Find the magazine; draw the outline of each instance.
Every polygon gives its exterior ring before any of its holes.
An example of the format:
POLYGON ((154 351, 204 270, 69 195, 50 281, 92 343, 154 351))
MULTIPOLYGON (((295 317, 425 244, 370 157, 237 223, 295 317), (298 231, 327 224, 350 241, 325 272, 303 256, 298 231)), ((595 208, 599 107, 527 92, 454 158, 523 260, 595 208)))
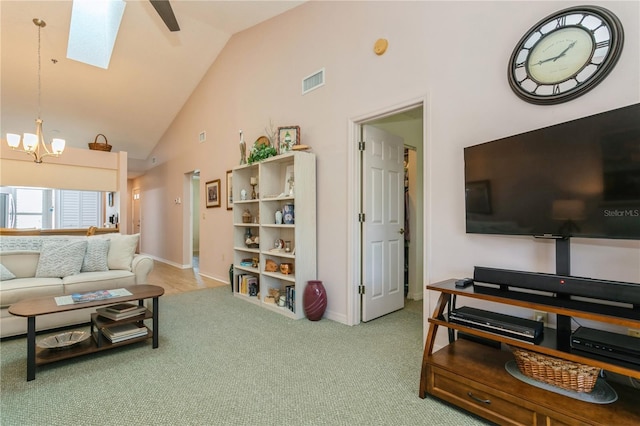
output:
POLYGON ((107 299, 114 297, 128 296, 132 294, 125 289, 116 289, 114 290, 101 290, 92 292, 84 293, 75 293, 71 295, 72 299, 74 303, 80 303, 89 302, 107 299))

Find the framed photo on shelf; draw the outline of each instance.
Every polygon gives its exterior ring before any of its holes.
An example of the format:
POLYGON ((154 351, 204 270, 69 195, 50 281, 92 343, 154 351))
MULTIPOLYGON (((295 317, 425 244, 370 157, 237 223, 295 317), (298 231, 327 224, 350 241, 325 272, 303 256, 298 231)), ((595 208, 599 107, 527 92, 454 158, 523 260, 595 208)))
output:
POLYGON ((220 199, 220 182, 221 184, 220 178, 212 181, 206 182, 205 186, 206 202, 206 208, 220 207, 221 204, 220 199))
POLYGON ((226 198, 227 202, 226 207, 227 210, 232 210, 233 206, 233 201, 232 180, 232 172, 233 171, 229 170, 226 173, 226 198))
POLYGON ((285 175, 284 188, 283 194, 288 195, 293 196, 294 194, 294 189, 293 191, 294 185, 294 167, 295 166, 291 165, 286 167, 285 175))
POLYGON ((286 127, 278 127, 278 145, 277 150, 279 154, 283 154, 292 150, 293 146, 300 144, 300 126, 290 126, 286 127))

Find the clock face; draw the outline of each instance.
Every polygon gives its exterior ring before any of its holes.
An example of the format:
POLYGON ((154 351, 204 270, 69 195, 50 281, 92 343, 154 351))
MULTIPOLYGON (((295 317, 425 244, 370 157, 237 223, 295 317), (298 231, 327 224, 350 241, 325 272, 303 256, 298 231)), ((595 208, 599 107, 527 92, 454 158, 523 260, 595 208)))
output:
POLYGON ((513 52, 509 64, 509 82, 516 95, 529 102, 539 104, 556 104, 576 98, 592 88, 605 78, 619 58, 623 44, 623 29, 617 17, 604 8, 592 6, 581 6, 563 10, 544 19, 529 30, 519 42, 513 52))
POLYGON ((578 73, 591 59, 591 55, 594 44, 590 33, 579 27, 565 27, 551 33, 540 41, 532 48, 526 63, 526 69, 529 76, 534 80, 546 85, 559 83, 567 80, 578 73))

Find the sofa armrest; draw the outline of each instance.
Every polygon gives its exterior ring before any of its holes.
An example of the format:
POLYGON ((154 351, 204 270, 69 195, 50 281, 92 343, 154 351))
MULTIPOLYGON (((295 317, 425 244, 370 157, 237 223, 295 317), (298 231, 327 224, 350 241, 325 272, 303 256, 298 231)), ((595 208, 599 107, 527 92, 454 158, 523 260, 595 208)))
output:
POLYGON ((140 285, 143 284, 148 284, 148 277, 149 273, 153 270, 154 263, 153 259, 149 256, 145 255, 136 254, 133 259, 132 264, 132 272, 134 272, 136 279, 136 284, 140 285))

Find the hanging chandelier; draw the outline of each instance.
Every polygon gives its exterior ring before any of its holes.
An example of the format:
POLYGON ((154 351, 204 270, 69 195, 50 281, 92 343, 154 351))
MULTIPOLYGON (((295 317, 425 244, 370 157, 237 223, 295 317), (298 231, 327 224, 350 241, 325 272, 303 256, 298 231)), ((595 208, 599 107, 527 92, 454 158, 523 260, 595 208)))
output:
POLYGON ((42 28, 46 27, 46 22, 38 18, 34 18, 33 21, 38 28, 38 118, 35 120, 36 124, 36 134, 26 133, 22 136, 22 148, 19 148, 21 139, 19 134, 7 133, 7 143, 12 149, 27 153, 34 157, 34 162, 41 164, 43 158, 49 156, 59 156, 64 151, 65 143, 64 139, 53 138, 51 142, 51 149, 49 149, 45 143, 42 127, 43 121, 40 117, 41 113, 41 55, 40 51, 41 41, 40 33, 42 28))

